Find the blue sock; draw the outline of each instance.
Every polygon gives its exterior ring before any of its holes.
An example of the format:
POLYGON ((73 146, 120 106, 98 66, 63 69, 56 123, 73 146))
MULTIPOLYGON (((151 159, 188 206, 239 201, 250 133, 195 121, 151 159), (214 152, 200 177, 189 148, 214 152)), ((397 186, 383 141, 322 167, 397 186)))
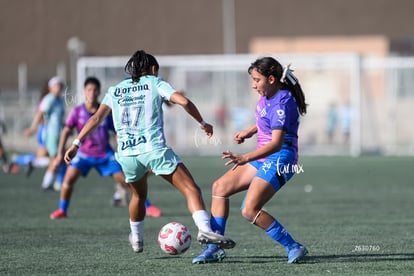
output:
POLYGON ((265 230, 266 234, 276 241, 277 241, 288 250, 288 248, 296 243, 295 241, 282 225, 276 220, 265 230))
POLYGON ((68 209, 70 201, 61 199, 59 201, 59 209, 63 210, 66 213, 68 209))
POLYGON ((213 232, 217 232, 222 235, 224 235, 227 218, 221 217, 215 217, 211 216, 210 220, 210 224, 213 231, 213 232))
POLYGON ((65 164, 61 164, 58 169, 57 175, 56 178, 57 183, 62 184, 63 182, 64 177, 67 167, 67 165, 65 164))

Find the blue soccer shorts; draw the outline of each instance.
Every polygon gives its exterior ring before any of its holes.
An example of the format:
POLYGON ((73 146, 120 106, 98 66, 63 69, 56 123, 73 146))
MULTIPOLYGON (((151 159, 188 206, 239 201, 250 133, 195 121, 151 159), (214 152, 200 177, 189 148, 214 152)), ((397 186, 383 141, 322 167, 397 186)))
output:
POLYGON ((87 176, 91 168, 95 168, 101 176, 109 176, 122 171, 120 164, 116 160, 113 151, 108 151, 104 157, 92 157, 84 154, 80 152, 78 152, 74 159, 71 162, 71 166, 76 168, 80 170, 83 176, 87 176))
POLYGON ((276 191, 280 190, 287 181, 292 178, 296 171, 295 171, 297 167, 296 162, 296 153, 291 147, 283 146, 281 150, 269 156, 263 161, 256 160, 248 163, 257 169, 257 172, 255 176, 260 178, 271 184, 276 191))

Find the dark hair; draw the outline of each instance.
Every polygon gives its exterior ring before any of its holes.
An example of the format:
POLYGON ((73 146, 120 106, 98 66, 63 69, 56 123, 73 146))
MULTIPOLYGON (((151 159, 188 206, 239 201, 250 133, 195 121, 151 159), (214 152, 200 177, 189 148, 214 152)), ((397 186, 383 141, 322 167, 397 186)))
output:
POLYGON ((280 80, 283 74, 283 67, 278 61, 271 57, 264 57, 258 59, 250 65, 248 69, 248 73, 251 74, 252 70, 255 69, 261 74, 266 77, 273 75, 276 79, 282 86, 282 88, 286 89, 290 91, 294 97, 298 106, 299 112, 302 115, 306 114, 307 106, 305 102, 305 97, 301 87, 298 81, 294 84, 286 78, 288 80, 282 83, 280 80))
POLYGON ((49 90, 48 81, 46 81, 41 89, 39 97, 39 104, 45 96, 49 93, 49 90))
POLYGON ((159 65, 157 61, 153 55, 149 54, 142 50, 137 50, 131 57, 125 66, 125 72, 130 75, 132 79, 135 83, 139 81, 141 76, 143 76, 151 74, 151 67, 154 65, 157 72, 159 69, 159 65))
POLYGON ((99 90, 101 89, 101 85, 99 80, 95 77, 88 77, 84 82, 84 87, 85 87, 89 84, 94 84, 98 89, 99 90))

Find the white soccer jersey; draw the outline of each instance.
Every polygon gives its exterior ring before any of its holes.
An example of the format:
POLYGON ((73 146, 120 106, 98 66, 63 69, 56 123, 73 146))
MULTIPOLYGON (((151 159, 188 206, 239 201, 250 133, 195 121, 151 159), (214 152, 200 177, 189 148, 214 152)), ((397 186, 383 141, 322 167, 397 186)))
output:
POLYGON ((134 82, 129 78, 110 88, 104 98, 102 104, 108 105, 112 110, 114 125, 118 138, 118 154, 121 156, 129 156, 143 153, 166 147, 165 137, 163 127, 163 112, 162 107, 163 101, 169 100, 171 95, 177 90, 172 88, 170 84, 158 77, 149 75, 141 77, 139 82, 134 82))

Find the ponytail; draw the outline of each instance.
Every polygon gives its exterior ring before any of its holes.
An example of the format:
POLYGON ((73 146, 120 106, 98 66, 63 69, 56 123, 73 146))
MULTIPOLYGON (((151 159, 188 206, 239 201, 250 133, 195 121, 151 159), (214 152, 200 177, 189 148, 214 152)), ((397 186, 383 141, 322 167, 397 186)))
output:
POLYGON ((151 67, 155 65, 157 72, 159 68, 159 65, 155 57, 150 54, 147 54, 145 51, 141 50, 137 50, 128 61, 124 69, 127 74, 129 74, 134 82, 139 82, 141 76, 143 76, 151 74, 151 67))
POLYGON ((301 87, 299 83, 298 82, 294 85, 292 85, 290 90, 294 97, 298 106, 299 113, 302 115, 305 115, 307 111, 307 105, 305 101, 305 97, 301 87))

